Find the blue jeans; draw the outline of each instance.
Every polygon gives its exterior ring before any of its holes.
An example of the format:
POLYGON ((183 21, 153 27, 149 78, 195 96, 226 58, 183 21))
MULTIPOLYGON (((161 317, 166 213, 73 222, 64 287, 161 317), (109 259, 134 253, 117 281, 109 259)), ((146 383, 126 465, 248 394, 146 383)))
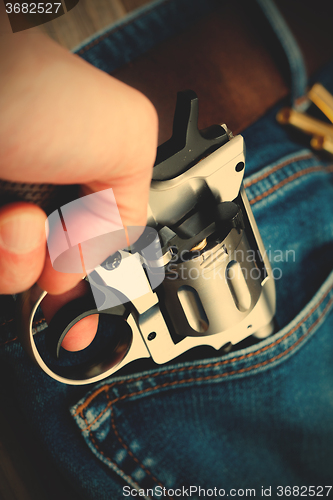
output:
MULTIPOLYGON (((333 289, 333 193, 332 164, 297 143, 275 120, 276 111, 286 103, 281 103, 243 133, 247 147, 247 159, 245 187, 276 277, 278 332, 253 346, 220 356, 213 350, 209 357, 158 367, 153 365, 149 370, 116 376, 91 387, 70 387, 52 380, 31 363, 15 338, 8 311, 8 299, 1 302, 2 320, 0 355, 1 377, 5 382, 2 399, 5 405, 15 404, 24 414, 29 425, 63 474, 75 487, 82 498, 95 500, 133 498, 141 488, 147 498, 159 498, 165 487, 165 498, 208 498, 212 493, 241 497, 232 490, 255 488, 256 496, 261 496, 261 488, 272 488, 272 498, 287 498, 289 490, 278 487, 324 486, 332 484, 333 456, 333 289)), ((171 1, 147 8, 113 30, 110 35, 106 32, 77 50, 82 56, 99 67, 108 71, 130 60, 182 26, 182 16, 189 22, 214 6, 214 2, 194 1, 188 17, 183 0, 181 14, 176 9, 176 3, 171 1), (164 23, 158 22, 157 11, 164 19, 164 23)), ((333 62, 314 78, 333 92, 333 62)), ((113 328, 108 322, 103 328, 113 328)))

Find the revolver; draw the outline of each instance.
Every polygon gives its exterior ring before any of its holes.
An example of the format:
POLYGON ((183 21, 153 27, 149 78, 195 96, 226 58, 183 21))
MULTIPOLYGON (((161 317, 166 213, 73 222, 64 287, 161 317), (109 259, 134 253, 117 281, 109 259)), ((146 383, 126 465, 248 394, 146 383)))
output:
POLYGON ((45 341, 39 341, 32 327, 36 312, 46 293, 35 285, 28 291, 17 296, 17 327, 20 340, 29 354, 42 370, 59 382, 75 385, 91 383, 108 377, 135 360, 149 357, 157 364, 165 364, 191 349, 206 345, 225 352, 248 337, 263 339, 274 332, 275 298, 275 285, 270 264, 243 185, 245 162, 245 147, 242 135, 233 136, 226 125, 214 125, 204 130, 198 130, 198 98, 192 90, 178 92, 172 138, 158 147, 150 191, 147 227, 136 243, 115 253, 94 269, 87 278, 90 284, 90 291, 84 298, 73 300, 56 313, 45 333, 45 341), (83 318, 92 314, 99 314, 112 321, 114 333, 103 343, 93 341, 96 345, 89 355, 90 346, 72 363, 68 353, 63 357, 61 343, 72 326, 83 318), (143 293, 134 295, 130 292, 133 282, 133 269, 141 281, 143 293))

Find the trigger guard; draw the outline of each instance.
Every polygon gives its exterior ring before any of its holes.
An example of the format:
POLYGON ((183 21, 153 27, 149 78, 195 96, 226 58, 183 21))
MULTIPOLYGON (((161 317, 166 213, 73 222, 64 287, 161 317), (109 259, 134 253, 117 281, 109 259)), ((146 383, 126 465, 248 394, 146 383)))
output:
MULTIPOLYGON (((22 345, 27 353, 36 364, 48 375, 55 380, 59 382, 71 385, 84 385, 100 381, 111 375, 129 363, 138 359, 145 358, 149 358, 150 354, 144 342, 139 330, 135 317, 131 314, 127 317, 126 321, 129 327, 128 332, 119 342, 112 357, 104 360, 96 369, 78 372, 75 367, 74 371, 62 374, 50 368, 41 355, 38 350, 34 340, 33 325, 34 317, 39 306, 47 293, 36 284, 27 291, 16 296, 16 304, 15 325, 18 337, 22 345)), ((86 316, 95 312, 101 314, 115 314, 116 309, 118 317, 121 312, 118 306, 111 309, 101 311, 97 311, 95 306, 86 311, 86 316)), ((59 336, 54 338, 56 345, 64 332, 63 329, 59 336)), ((75 324, 79 319, 72 318, 75 324)))

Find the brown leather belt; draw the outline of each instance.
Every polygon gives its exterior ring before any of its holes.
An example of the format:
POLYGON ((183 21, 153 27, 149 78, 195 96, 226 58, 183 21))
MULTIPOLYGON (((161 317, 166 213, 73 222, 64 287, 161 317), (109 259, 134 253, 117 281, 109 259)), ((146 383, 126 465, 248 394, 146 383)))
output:
MULTIPOLYGON (((165 41, 134 61, 117 70, 112 75, 138 89, 150 98, 157 109, 160 121, 159 143, 166 141, 171 134, 176 94, 179 90, 191 88, 197 93, 200 103, 200 118, 199 127, 204 128, 214 123, 226 123, 234 133, 238 133, 254 122, 279 100, 289 93, 289 77, 285 57, 277 42, 273 33, 256 3, 252 1, 227 2, 222 0, 217 3, 217 9, 181 33, 165 41)), ((333 18, 333 3, 329 0, 319 0, 315 2, 307 0, 277 0, 276 2, 297 39, 304 54, 310 75, 333 56, 333 48, 331 22, 333 18)))

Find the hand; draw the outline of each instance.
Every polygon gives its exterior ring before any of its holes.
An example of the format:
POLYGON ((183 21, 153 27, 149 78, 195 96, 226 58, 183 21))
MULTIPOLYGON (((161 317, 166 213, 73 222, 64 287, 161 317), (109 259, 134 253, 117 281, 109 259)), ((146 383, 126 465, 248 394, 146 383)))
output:
MULTIPOLYGON (((0 83, 0 178, 16 182, 66 184, 81 184, 83 195, 112 187, 122 221, 125 226, 145 226, 146 214, 152 168, 156 154, 157 138, 157 116, 152 104, 142 94, 95 68, 42 35, 29 32, 2 34, 0 42, 0 71, 3 76, 0 83)), ((82 291, 68 292, 82 279, 82 274, 71 274, 59 273, 53 269, 46 251, 45 226, 46 215, 39 207, 26 203, 12 203, 0 209, 0 293, 8 294, 20 292, 27 289, 37 281, 41 287, 51 294, 60 294, 57 300, 59 307, 82 291)), ((97 327, 96 319, 89 318, 79 323, 77 335, 72 336, 70 343, 72 349, 84 348, 92 335, 91 330, 97 327), (93 328, 89 326, 86 341, 81 334, 84 322, 95 321, 93 328)), ((45 314, 50 317, 58 306, 53 305, 45 314)), ((71 336, 67 335, 64 346, 71 336)), ((85 285, 79 284, 79 290, 85 285)))

